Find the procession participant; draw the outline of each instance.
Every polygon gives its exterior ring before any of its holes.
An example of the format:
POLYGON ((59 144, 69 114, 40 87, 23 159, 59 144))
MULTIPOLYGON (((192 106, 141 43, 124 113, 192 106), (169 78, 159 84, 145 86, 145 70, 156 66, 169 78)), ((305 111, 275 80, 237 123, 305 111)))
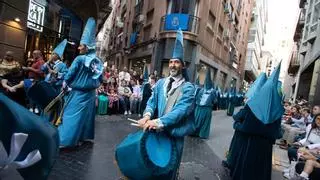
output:
POLYGON ((183 35, 181 30, 178 29, 173 56, 170 60, 169 63, 170 76, 159 80, 154 87, 152 95, 149 99, 142 119, 138 121, 139 126, 143 128, 146 132, 141 136, 145 138, 140 139, 141 130, 136 134, 132 134, 117 147, 116 155, 118 164, 120 169, 124 175, 131 179, 163 179, 172 180, 177 179, 177 175, 182 155, 184 141, 184 137, 194 132, 193 119, 188 119, 188 115, 193 111, 194 105, 194 86, 189 82, 187 82, 188 79, 183 57, 183 35), (138 146, 139 150, 134 150, 139 154, 133 155, 131 149, 134 142, 138 138, 139 143, 147 138, 146 135, 152 136, 153 140, 148 142, 143 146, 138 146), (167 149, 161 149, 161 155, 157 156, 156 155, 159 151, 154 149, 154 151, 146 149, 149 154, 148 156, 141 149, 142 148, 157 148, 157 144, 160 148, 165 146, 167 149), (133 162, 141 162, 140 159, 144 159, 148 157, 153 157, 145 161, 149 162, 157 162, 161 167, 152 168, 154 163, 133 164, 133 162), (132 157, 129 163, 125 157, 129 153, 126 151, 129 151, 132 157), (161 140, 162 144, 158 144, 157 139, 161 140), (155 114, 158 118, 154 119, 155 114))
POLYGON ((60 139, 60 146, 65 147, 76 146, 79 141, 90 140, 94 139, 94 130, 96 87, 97 89, 102 81, 103 64, 100 59, 96 56, 95 45, 96 22, 93 18, 89 18, 84 29, 81 39, 80 44, 78 48, 80 55, 75 58, 68 72, 65 76, 63 84, 63 88, 70 88, 71 90, 66 98, 66 103, 62 117, 62 124, 58 127, 60 139))
POLYGON ((233 151, 228 159, 228 163, 231 177, 235 180, 240 179, 254 179, 271 180, 272 161, 272 147, 276 140, 282 136, 281 129, 281 120, 284 110, 282 103, 282 96, 278 90, 278 80, 280 72, 280 63, 270 77, 263 85, 262 87, 258 89, 254 96, 248 99, 247 103, 234 117, 234 126, 235 132, 233 140, 231 143, 233 151), (259 164, 259 166, 255 165, 259 164))
POLYGON ((210 133, 211 122, 212 116, 213 105, 216 100, 215 90, 213 88, 213 83, 211 79, 211 73, 210 69, 207 69, 207 72, 204 84, 204 88, 201 89, 198 94, 196 94, 195 120, 195 128, 196 130, 195 135, 200 136, 198 137, 206 139, 209 137, 210 133))
POLYGON ((65 39, 57 45, 57 46, 53 51, 50 58, 47 63, 45 63, 42 67, 42 71, 46 73, 45 81, 51 84, 59 93, 61 90, 63 79, 65 75, 68 71, 68 69, 65 63, 62 61, 65 48, 67 44, 67 40, 65 39))

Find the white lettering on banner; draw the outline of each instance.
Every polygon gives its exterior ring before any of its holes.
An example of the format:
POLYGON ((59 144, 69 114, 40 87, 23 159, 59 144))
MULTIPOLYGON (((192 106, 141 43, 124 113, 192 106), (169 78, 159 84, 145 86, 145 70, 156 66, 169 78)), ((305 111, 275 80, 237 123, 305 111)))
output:
POLYGON ((34 0, 30 0, 29 3, 28 18, 27 27, 35 30, 41 32, 43 31, 44 18, 45 14, 45 6, 42 5, 38 3, 34 0))

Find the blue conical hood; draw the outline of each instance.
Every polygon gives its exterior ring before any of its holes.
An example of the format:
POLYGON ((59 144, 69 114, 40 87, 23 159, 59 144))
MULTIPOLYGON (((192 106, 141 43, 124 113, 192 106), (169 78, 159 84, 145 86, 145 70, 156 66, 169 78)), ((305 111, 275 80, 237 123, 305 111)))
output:
POLYGON ((213 83, 211 79, 211 72, 210 68, 207 68, 207 71, 204 84, 204 88, 205 90, 209 90, 209 89, 213 88, 213 83))
POLYGON ((173 52, 172 59, 179 59, 184 65, 184 57, 183 40, 183 33, 181 29, 179 27, 179 30, 177 30, 176 38, 173 52))
POLYGON ((58 55, 60 59, 62 59, 65 48, 67 44, 67 40, 65 38, 61 43, 60 41, 60 45, 59 43, 53 51, 54 53, 58 55))
POLYGON ((146 64, 144 67, 144 72, 143 76, 144 82, 148 82, 149 78, 148 68, 146 64))
POLYGON ((252 98, 254 95, 254 94, 258 92, 265 83, 267 80, 267 78, 266 73, 261 73, 259 76, 254 82, 248 90, 246 94, 245 95, 245 96, 248 100, 252 98))
POLYGON ((260 91, 253 96, 247 103, 251 110, 257 118, 258 119, 265 124, 269 124, 272 123, 277 120, 281 119, 282 116, 284 112, 284 110, 283 106, 281 102, 283 97, 279 94, 278 89, 278 79, 280 74, 281 62, 276 69, 273 72, 269 78, 266 82, 262 87, 260 91))
POLYGON ((80 42, 80 44, 86 45, 88 48, 89 49, 95 49, 95 39, 96 27, 96 23, 94 19, 95 18, 90 17, 87 21, 86 25, 83 32, 80 42))

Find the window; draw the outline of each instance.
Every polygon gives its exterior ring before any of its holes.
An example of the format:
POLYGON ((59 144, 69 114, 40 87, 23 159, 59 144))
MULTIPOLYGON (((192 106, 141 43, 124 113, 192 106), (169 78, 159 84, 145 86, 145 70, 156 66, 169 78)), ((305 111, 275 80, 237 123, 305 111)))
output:
POLYGON ((319 17, 320 5, 320 3, 318 3, 314 8, 313 17, 312 18, 312 22, 313 24, 317 22, 319 17))
POLYGON ((216 18, 210 10, 209 12, 208 20, 207 25, 211 28, 212 32, 214 30, 216 18))
POLYGON ((154 14, 154 10, 151 11, 147 13, 146 24, 148 24, 152 22, 154 14))
POLYGON ((168 13, 180 13, 189 14, 193 15, 195 11, 196 1, 197 0, 170 0, 168 4, 168 13))
POLYGON ((143 41, 148 41, 150 39, 152 26, 151 25, 144 28, 144 34, 143 37, 144 35, 143 41))
POLYGON ((224 29, 221 24, 219 24, 218 31, 219 36, 222 37, 222 36, 224 29))
POLYGON ((227 74, 221 71, 220 72, 220 86, 223 91, 225 88, 226 81, 227 77, 227 74))

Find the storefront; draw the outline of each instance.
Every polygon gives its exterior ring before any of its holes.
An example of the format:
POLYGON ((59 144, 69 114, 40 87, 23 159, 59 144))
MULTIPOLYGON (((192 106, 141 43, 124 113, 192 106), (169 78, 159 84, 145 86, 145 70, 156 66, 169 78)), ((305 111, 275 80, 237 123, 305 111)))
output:
POLYGON ((129 59, 129 69, 133 69, 131 70, 138 72, 136 73, 142 74, 144 70, 144 66, 147 65, 149 72, 150 73, 151 56, 145 56, 147 57, 142 57, 135 59, 129 59))
POLYGON ((54 2, 44 4, 40 4, 34 0, 30 0, 28 15, 27 31, 26 46, 26 54, 27 58, 31 57, 33 50, 38 49, 43 53, 45 59, 48 59, 56 45, 64 39, 68 39, 69 42, 66 50, 64 59, 70 63, 74 58, 77 54, 77 45, 79 43, 81 36, 83 23, 81 19, 77 16, 70 10, 60 6, 54 2))

